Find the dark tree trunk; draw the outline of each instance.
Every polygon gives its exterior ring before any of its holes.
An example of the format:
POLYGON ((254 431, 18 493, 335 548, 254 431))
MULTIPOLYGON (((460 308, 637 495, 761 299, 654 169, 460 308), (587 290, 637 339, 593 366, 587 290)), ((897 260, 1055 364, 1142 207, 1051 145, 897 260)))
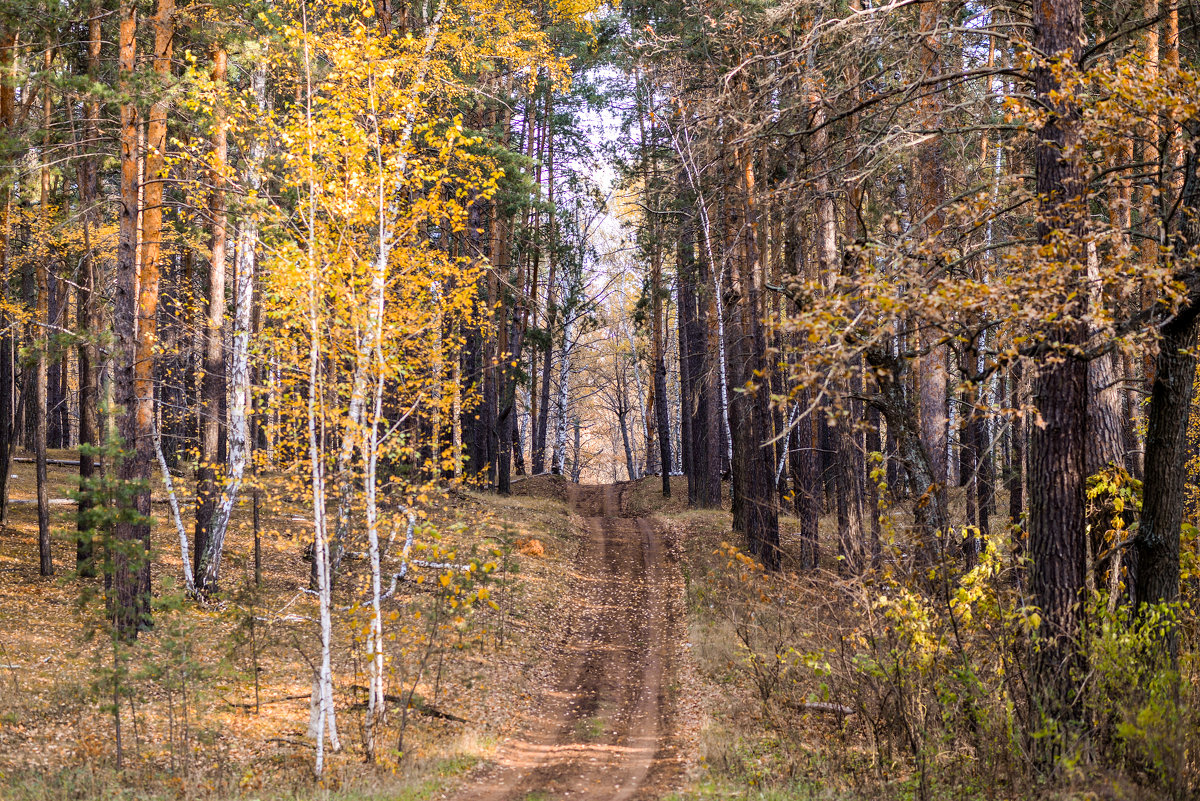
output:
POLYGON ((671 442, 669 416, 669 409, 666 392, 666 365, 660 348, 655 372, 656 420, 658 437, 662 482, 662 492, 664 498, 670 498, 671 494, 670 481, 671 463, 671 442))
MULTIPOLYGON (((464 335, 464 343, 461 356, 462 364, 463 395, 468 397, 480 391, 482 374, 480 354, 481 333, 477 327, 467 329, 464 335)), ((461 413, 461 427, 463 439, 463 448, 466 462, 464 474, 473 475, 480 471, 483 460, 483 444, 479 438, 478 410, 472 406, 465 405, 461 413)))
MULTIPOLYGON (((34 424, 33 447, 35 454, 39 565, 39 575, 44 576, 53 575, 51 547, 47 477, 48 393, 48 353, 49 339, 44 335, 42 325, 48 321, 49 313, 48 262, 37 266, 37 292, 36 317, 32 333, 36 359, 32 416, 34 424)), ((43 214, 46 214, 46 191, 49 181, 48 170, 43 176, 43 214)))
MULTIPOLYGON (((511 469, 514 446, 519 440, 516 439, 516 388, 517 378, 507 369, 503 371, 504 394, 503 403, 498 416, 498 423, 500 434, 497 489, 500 494, 507 495, 511 493, 511 469)), ((523 326, 520 322, 523 311, 520 307, 514 307, 513 318, 509 340, 509 350, 505 357, 504 365, 519 364, 522 357, 524 334, 523 326)))
POLYGON ((696 360, 692 356, 693 344, 691 338, 696 312, 696 271, 692 230, 693 220, 686 215, 687 203, 683 202, 681 206, 685 213, 680 222, 676 245, 676 265, 677 281, 676 304, 680 397, 680 423, 681 469, 686 478, 688 502, 689 506, 697 507, 699 492, 695 453, 694 428, 697 408, 696 381, 693 375, 696 360))
POLYGON ((868 560, 865 546, 864 521, 864 492, 862 472, 858 469, 858 450, 853 432, 849 430, 847 421, 842 420, 837 427, 830 428, 830 437, 836 450, 836 460, 834 468, 835 496, 838 531, 838 551, 841 558, 839 565, 840 572, 850 575, 859 575, 867 568, 868 560))
POLYGON ((1200 298, 1195 298, 1162 329, 1147 415, 1145 474, 1142 509, 1130 567, 1135 576, 1135 601, 1140 605, 1178 600, 1180 569, 1180 536, 1186 492, 1187 429, 1196 371, 1197 322, 1200 314, 1200 298))
POLYGON ((773 448, 769 446, 771 417, 768 383, 771 371, 762 320, 763 301, 759 257, 757 253, 754 180, 753 165, 743 152, 738 160, 741 201, 728 203, 729 231, 737 233, 738 246, 733 274, 734 297, 727 334, 730 363, 730 431, 734 448, 733 468, 734 508, 733 528, 746 537, 749 552, 769 569, 779 568, 779 534, 774 482, 773 448))
POLYGON ((913 500, 914 525, 917 529, 919 542, 927 542, 937 533, 947 528, 947 509, 942 503, 942 494, 937 491, 938 483, 933 462, 927 449, 912 401, 912 395, 903 391, 905 361, 879 351, 867 353, 868 363, 875 369, 880 391, 875 402, 884 416, 889 433, 895 439, 898 454, 909 480, 909 493, 913 500))
MULTIPOLYGON (((52 254, 48 248, 42 252, 42 262, 36 265, 36 312, 31 333, 31 340, 36 360, 36 370, 34 404, 34 449, 35 453, 39 555, 39 575, 51 576, 53 572, 51 547, 47 474, 48 418, 52 415, 49 376, 50 345, 49 328, 51 322, 53 277, 52 254)), ((42 93, 43 117, 45 124, 40 182, 40 194, 38 228, 42 235, 48 233, 50 225, 50 186, 51 182, 49 156, 51 144, 49 122, 52 115, 52 96, 50 86, 45 86, 42 93)), ((44 52, 44 67, 48 74, 52 65, 53 49, 48 45, 44 52)))
MULTIPOLYGON (((48 365, 46 406, 47 448, 64 448, 68 446, 67 411, 67 389, 65 369, 67 363, 66 354, 57 348, 48 349, 47 356, 48 365)), ((48 264, 48 311, 47 322, 56 326, 63 326, 67 284, 59 278, 50 264, 48 264)))
POLYGON ((818 414, 817 421, 818 456, 820 463, 820 479, 822 490, 822 500, 821 509, 822 513, 831 513, 836 511, 837 494, 836 479, 836 433, 832 428, 826 414, 818 414))
MULTIPOLYGON (((546 288, 546 330, 541 381, 540 401, 534 427, 531 455, 532 473, 536 475, 545 472, 546 444, 549 416, 553 346, 557 313, 555 302, 556 276, 556 220, 553 207, 554 193, 554 141, 552 133, 547 133, 547 197, 551 207, 548 217, 548 272, 546 288)), ((551 125, 553 102, 553 91, 546 91, 546 112, 547 126, 551 125)))
MULTIPOLYGON (((1033 384, 1033 400, 1041 419, 1031 432, 1029 456, 1029 543, 1032 566, 1030 578, 1031 599, 1041 612, 1041 645, 1033 659, 1034 710, 1062 724, 1080 720, 1083 712, 1081 688, 1085 665, 1078 641, 1083 625, 1081 595, 1086 583, 1085 498, 1087 431, 1087 364, 1072 352, 1086 340, 1085 308, 1086 294, 1075 269, 1063 283, 1063 314, 1043 328, 1046 339, 1063 345, 1065 353, 1041 365, 1033 384)), ((1063 88, 1050 65, 1040 65, 1034 71, 1035 93, 1049 114, 1036 139, 1036 187, 1040 201, 1039 239, 1048 244, 1062 238, 1052 249, 1072 248, 1075 263, 1084 263, 1080 201, 1085 188, 1079 163, 1079 111, 1069 97, 1060 97, 1063 88)), ((1081 0, 1047 0, 1033 5, 1035 51, 1078 63, 1084 38, 1081 0)), ((1047 742, 1042 759, 1049 761, 1056 758, 1061 742, 1047 742)), ((1072 270, 1064 258, 1059 270, 1072 270)))
MULTIPOLYGON (((99 395, 97 378, 99 355, 96 338, 101 327, 95 298, 96 288, 95 262, 90 240, 90 229, 92 210, 88 209, 83 220, 85 254, 80 263, 80 274, 77 279, 77 325, 82 330, 78 350, 79 392, 78 398, 80 459, 79 476, 82 491, 79 496, 77 516, 76 570, 80 576, 89 577, 96 575, 93 560, 92 527, 87 515, 91 505, 91 497, 87 489, 96 471, 96 454, 94 449, 99 445, 99 395)), ((81 187, 88 186, 83 204, 90 207, 97 195, 93 181, 98 177, 93 166, 89 166, 80 182, 81 187)), ((94 16, 96 30, 94 35, 95 47, 99 48, 99 18, 94 16)))
MULTIPOLYGON (((17 391, 16 368, 13 357, 14 345, 11 335, 0 338, 0 472, 0 523, 7 524, 8 510, 8 483, 11 472, 12 459, 15 454, 15 411, 13 399, 17 391)), ((12 321, 5 315, 1 318, 6 325, 5 330, 11 330, 12 321)))
MULTIPOLYGON (((1130 569, 1134 576, 1134 599, 1137 604, 1169 603, 1178 600, 1180 576, 1180 534, 1186 497, 1187 432, 1196 375, 1197 330, 1200 326, 1200 271, 1192 270, 1177 277, 1189 287, 1188 302, 1163 326, 1148 409, 1143 502, 1138 534, 1134 544, 1130 569)), ((1200 158, 1193 148, 1186 156, 1184 185, 1181 198, 1182 222, 1174 242, 1175 253, 1185 260, 1189 251, 1200 242, 1200 158)), ((1193 139, 1200 135, 1200 121, 1192 120, 1187 126, 1193 139)), ((1177 649, 1177 636, 1171 630, 1167 645, 1173 658, 1177 649)))
MULTIPOLYGON (((688 505, 694 508, 697 504, 697 481, 694 452, 693 430, 695 402, 693 382, 690 373, 689 344, 687 336, 688 324, 681 319, 678 326, 679 359, 680 413, 680 469, 686 481, 688 505)), ((682 302, 677 309, 677 315, 682 317, 682 302)))
POLYGON ((696 316, 689 335, 690 341, 689 353, 692 357, 691 375, 695 388, 694 394, 696 401, 693 429, 693 459, 697 473, 697 504, 703 508, 718 508, 722 505, 721 484, 722 463, 721 438, 721 420, 719 364, 720 355, 716 306, 713 289, 713 267, 706 258, 702 258, 697 266, 696 316))
POLYGON ((519 424, 519 419, 518 415, 514 413, 511 417, 512 425, 512 431, 511 436, 513 444, 513 467, 514 471, 517 476, 525 476, 527 471, 525 463, 524 450, 519 424))

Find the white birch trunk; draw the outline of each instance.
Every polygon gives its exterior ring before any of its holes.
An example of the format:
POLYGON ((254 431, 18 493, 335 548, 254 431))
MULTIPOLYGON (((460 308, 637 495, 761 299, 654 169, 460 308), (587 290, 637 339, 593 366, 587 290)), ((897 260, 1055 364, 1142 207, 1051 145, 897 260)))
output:
MULTIPOLYGON (((209 547, 203 586, 213 587, 217 584, 223 547, 233 509, 243 482, 249 456, 250 438, 249 422, 251 409, 249 350, 252 330, 252 310, 258 238, 258 225, 253 213, 245 214, 239 228, 236 252, 235 317, 230 363, 230 387, 228 445, 228 478, 211 522, 209 547)), ((252 196, 257 196, 262 183, 259 168, 263 154, 262 143, 256 138, 250 148, 247 176, 247 185, 252 196)), ((266 71, 265 64, 261 64, 252 72, 251 83, 258 113, 263 115, 266 104, 265 83, 266 71)))
POLYGON ((320 319, 321 275, 317 262, 317 241, 315 228, 316 198, 313 145, 315 135, 312 124, 311 73, 307 26, 306 7, 302 4, 303 49, 306 89, 307 154, 309 163, 309 205, 307 212, 310 336, 309 369, 309 389, 307 403, 307 422, 311 462, 311 483, 314 523, 314 563, 318 585, 321 656, 313 691, 316 714, 315 727, 310 724, 310 735, 316 738, 314 773, 318 779, 322 777, 325 757, 325 733, 328 728, 332 750, 339 750, 332 693, 331 642, 332 635, 330 566, 328 543, 326 535, 324 455, 321 441, 318 435, 318 413, 324 414, 318 405, 321 389, 319 382, 321 323, 320 319))
POLYGON ((367 649, 370 661, 368 710, 366 736, 366 747, 368 759, 373 762, 375 758, 378 728, 386 712, 384 684, 384 666, 381 603, 381 577, 376 479, 379 447, 378 431, 382 410, 382 399, 385 378, 381 338, 383 321, 384 275, 386 268, 386 247, 381 247, 380 264, 377 268, 373 288, 377 300, 374 312, 375 320, 376 357, 378 372, 375 383, 374 406, 366 438, 367 458, 365 482, 366 500, 366 515, 372 591, 371 618, 367 649))
POLYGON ((177 497, 175 492, 171 475, 162 450, 158 426, 155 422, 153 430, 153 438, 156 455, 168 497, 169 504, 180 542, 182 560, 186 591, 189 597, 197 598, 197 593, 189 553, 189 543, 186 529, 183 523, 177 497))

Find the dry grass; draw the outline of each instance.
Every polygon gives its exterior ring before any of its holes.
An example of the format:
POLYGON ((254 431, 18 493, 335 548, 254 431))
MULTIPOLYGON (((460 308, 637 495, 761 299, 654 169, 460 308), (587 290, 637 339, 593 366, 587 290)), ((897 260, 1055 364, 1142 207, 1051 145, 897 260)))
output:
MULTIPOLYGON (((948 595, 924 595, 917 582, 896 579, 909 573, 907 503, 893 510, 894 536, 884 568, 861 581, 838 576, 835 516, 820 519, 820 569, 809 574, 790 571, 789 553, 798 550, 799 520, 785 516, 780 520, 784 570, 767 578, 733 556, 724 544, 745 545, 731 530, 731 515, 723 510, 687 510, 676 497, 663 504, 658 479, 646 479, 626 492, 659 515, 681 545, 689 605, 689 647, 696 683, 689 691, 697 700, 699 761, 688 790, 672 799, 742 798, 763 801, 838 799, 1112 799, 1177 798, 1176 788, 1195 786, 1185 775, 1151 776, 1159 768, 1142 757, 1113 759, 1110 728, 1123 720, 1147 726, 1147 738, 1190 754, 1199 731, 1191 731, 1196 714, 1138 694, 1136 680, 1120 685, 1128 696, 1094 697, 1088 702, 1112 706, 1108 735, 1082 735, 1078 761, 1070 757, 1048 785, 1029 762, 1035 725, 1025 707, 1029 641, 1019 622, 1022 600, 1008 572, 973 586, 987 587, 971 621, 946 607, 948 595), (904 600, 903 587, 914 588, 914 611, 888 616, 904 600)), ((1115 657, 1117 667, 1093 665, 1092 682, 1113 681, 1134 669, 1131 658, 1115 657)), ((991 519, 1003 566, 1011 571, 1004 514, 991 519)), ((963 490, 951 490, 951 519, 966 518, 963 490)), ((1194 776, 1194 759, 1186 758, 1182 772, 1194 776)), ((1192 694, 1189 667, 1182 682, 1192 694)), ((1007 509, 1007 497, 1000 493, 998 509, 1007 509)), ((1141 754, 1158 748, 1134 744, 1141 754)))
MULTIPOLYGON (((237 511, 228 539, 222 600, 204 609, 187 603, 177 612, 160 612, 154 630, 143 634, 129 661, 132 670, 178 665, 165 652, 186 643, 190 670, 185 737, 181 689, 157 676, 135 675, 126 680, 131 693, 121 701, 124 766, 117 772, 113 715, 105 709, 104 670, 112 663, 112 647, 104 636, 88 638, 98 608, 79 605, 82 589, 101 590, 100 580, 74 578, 73 505, 53 506, 55 578, 38 577, 35 509, 31 465, 17 464, 9 526, 0 533, 0 782, 3 799, 305 797, 333 792, 350 797, 428 798, 486 755, 529 696, 529 675, 536 676, 543 643, 574 547, 568 511, 560 501, 541 497, 505 498, 464 491, 431 506, 428 511, 444 532, 453 521, 462 525, 442 545, 464 552, 470 545, 536 537, 545 549, 537 559, 508 552, 507 561, 520 569, 491 590, 502 611, 482 610, 460 633, 415 689, 419 699, 468 723, 415 714, 405 735, 405 754, 385 753, 376 769, 362 764, 362 711, 355 708, 367 682, 363 667, 362 615, 345 611, 336 616, 334 661, 343 752, 331 758, 323 788, 311 782, 312 749, 305 737, 311 686, 310 660, 316 649, 315 604, 307 593, 309 565, 301 556, 311 530, 302 501, 266 500, 262 510, 263 586, 253 593, 252 536, 248 504, 237 511), (254 709, 254 659, 258 659, 259 707, 254 709), (256 618, 253 649, 247 641, 249 619, 256 618)), ((409 611, 422 602, 423 587, 402 583, 392 604, 389 694, 409 690, 420 647, 409 611)), ((178 539, 156 491, 153 578, 156 598, 181 575, 178 539)), ((363 563, 350 558, 334 603, 344 608, 362 597, 363 563)), ((65 498, 75 485, 74 467, 51 467, 52 497, 65 498)), ((394 746, 400 716, 394 709, 382 742, 394 746)))

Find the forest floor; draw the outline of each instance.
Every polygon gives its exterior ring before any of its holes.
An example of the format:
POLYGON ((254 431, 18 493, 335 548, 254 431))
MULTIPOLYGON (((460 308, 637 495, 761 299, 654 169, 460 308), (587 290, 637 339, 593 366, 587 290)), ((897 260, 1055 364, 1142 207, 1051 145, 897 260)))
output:
MULTIPOLYGON (((306 735, 316 637, 316 604, 307 591, 310 566, 303 555, 313 533, 304 496, 279 477, 262 477, 262 584, 254 586, 252 519, 248 501, 237 510, 228 535, 222 597, 203 607, 181 599, 180 545, 160 486, 155 483, 152 582, 156 601, 155 626, 121 654, 120 688, 121 764, 112 699, 114 648, 102 629, 101 580, 74 576, 74 503, 67 501, 77 484, 77 467, 50 466, 52 547, 56 576, 38 576, 36 512, 32 464, 15 464, 8 524, 0 530, 0 799, 22 801, 73 799, 433 799, 487 761, 537 703, 569 621, 559 612, 573 585, 580 539, 569 510, 564 480, 542 477, 521 481, 510 499, 465 489, 427 500, 424 511, 441 558, 465 562, 472 550, 501 555, 490 588, 498 608, 442 618, 446 623, 429 637, 437 574, 428 570, 425 584, 402 581, 387 606, 390 711, 378 765, 363 764, 365 561, 350 554, 336 589, 333 662, 342 751, 329 755, 323 783, 313 783, 313 743, 306 735), (411 693, 414 703, 405 717, 397 700, 411 693), (407 717, 402 752, 397 751, 398 728, 407 717)), ((67 462, 78 457, 71 450, 50 454, 67 462)), ((176 479, 177 490, 189 486, 185 477, 176 479)))
POLYGON ((626 801, 630 799, 657 799, 679 784, 684 769, 679 682, 685 617, 677 545, 651 517, 630 515, 625 500, 632 484, 568 487, 568 497, 577 521, 579 553, 574 559, 576 579, 557 612, 567 623, 557 644, 552 680, 522 722, 521 732, 503 744, 493 764, 452 796, 463 801, 503 801, 538 798, 626 801))
MULTIPOLYGON (((861 732, 811 714, 788 721, 787 749, 801 749, 812 768, 769 791, 763 785, 780 751, 779 722, 767 720, 731 621, 714 612, 712 588, 726 561, 720 543, 731 538, 727 511, 687 509, 685 480, 674 478, 672 499, 663 500, 660 477, 608 486, 576 486, 550 475, 516 480, 511 498, 464 490, 430 501, 428 512, 443 550, 502 549, 505 569, 492 588, 499 610, 483 609, 444 635, 433 652, 414 621, 428 619, 430 591, 404 581, 390 602, 389 695, 415 694, 401 753, 394 749, 401 713, 394 700, 383 739, 389 746, 375 767, 363 763, 364 625, 362 559, 351 560, 337 595, 333 662, 343 751, 331 755, 323 784, 312 782, 312 741, 305 736, 316 634, 304 552, 312 527, 301 495, 264 481, 261 515, 263 583, 254 588, 249 504, 237 511, 228 541, 225 598, 204 608, 185 602, 164 610, 127 659, 120 702, 125 760, 118 770, 111 693, 113 648, 96 627, 99 580, 72 577, 74 505, 53 505, 55 578, 39 578, 32 465, 17 463, 9 525, 0 531, 0 800, 61 801, 68 799, 296 799, 433 801, 589 799, 815 798, 854 797, 843 778, 863 760, 861 732)), ((178 538, 156 485, 153 578, 156 597, 167 598, 181 573, 178 538)), ((74 467, 51 466, 52 498, 68 498, 76 480, 74 467)), ((813 585, 811 620, 832 614, 828 587, 813 585)), ((784 549, 794 548, 797 520, 781 519, 784 549)), ((822 538, 829 542, 833 522, 822 520, 822 538)))

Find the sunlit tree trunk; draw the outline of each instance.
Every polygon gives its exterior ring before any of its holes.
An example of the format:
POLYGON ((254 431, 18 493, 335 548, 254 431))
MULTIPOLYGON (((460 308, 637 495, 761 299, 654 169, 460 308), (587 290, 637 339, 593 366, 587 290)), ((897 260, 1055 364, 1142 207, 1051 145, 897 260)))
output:
POLYGON ((157 338, 157 319, 162 245, 164 184, 167 178, 167 118, 169 106, 166 91, 171 75, 175 9, 174 0, 159 0, 153 22, 154 32, 153 69, 162 93, 151 106, 146 127, 146 151, 142 189, 141 246, 138 281, 137 334, 134 351, 133 380, 135 419, 125 448, 133 447, 134 458, 125 461, 125 478, 142 483, 136 495, 136 507, 140 520, 135 524, 136 536, 142 543, 139 570, 139 610, 143 627, 150 625, 151 557, 151 535, 150 478, 154 461, 155 395, 154 380, 157 338))
POLYGON ((48 333, 50 323, 49 295, 50 251, 48 239, 50 235, 50 131, 52 108, 49 80, 54 50, 47 42, 43 63, 45 81, 42 87, 43 133, 42 162, 40 173, 40 203, 38 229, 39 246, 38 261, 35 265, 37 294, 33 344, 36 360, 33 403, 31 409, 34 416, 34 439, 39 555, 39 575, 47 576, 53 575, 47 479, 48 352, 50 341, 48 333))
POLYGON ((306 13, 302 9, 303 35, 304 95, 308 168, 306 223, 307 228, 308 308, 309 320, 308 387, 306 407, 307 434, 310 463, 314 532, 313 557, 319 608, 320 660, 314 672, 308 734, 316 739, 314 774, 319 780, 324 772, 326 730, 334 751, 340 750, 332 691, 331 649, 332 645, 331 593, 332 585, 330 550, 327 534, 325 460, 323 390, 321 383, 321 350, 322 316, 320 312, 322 285, 318 254, 319 243, 316 232, 316 208, 318 201, 313 150, 315 135, 313 128, 312 81, 306 13))
MULTIPOLYGON (((119 431, 123 448, 117 476, 124 480, 137 480, 144 471, 139 470, 135 453, 138 431, 137 391, 135 385, 135 368, 138 356, 138 274, 137 243, 140 211, 139 196, 137 110, 131 96, 136 53, 137 6, 131 0, 121 3, 119 14, 119 65, 121 88, 127 100, 120 107, 121 198, 114 306, 114 330, 116 337, 114 395, 119 407, 119 431)), ((109 603, 117 633, 125 640, 136 638, 138 627, 138 568, 140 560, 136 552, 140 531, 131 521, 117 522, 111 557, 113 565, 112 592, 109 603)), ((144 512, 149 513, 146 493, 133 497, 134 513, 142 513, 142 500, 147 501, 144 512)))

